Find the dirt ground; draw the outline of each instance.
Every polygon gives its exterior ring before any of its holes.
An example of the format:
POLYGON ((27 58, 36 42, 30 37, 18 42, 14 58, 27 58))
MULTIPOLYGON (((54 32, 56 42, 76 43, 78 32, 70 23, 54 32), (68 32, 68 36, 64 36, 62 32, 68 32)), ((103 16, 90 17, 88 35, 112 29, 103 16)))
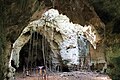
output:
MULTIPOLYGON (((102 74, 91 72, 85 72, 73 71, 75 72, 70 72, 56 73, 47 75, 47 79, 46 80, 113 80, 109 78, 110 77, 104 74, 102 74)), ((42 78, 44 77, 37 75, 33 75, 35 76, 26 76, 24 79, 22 76, 18 76, 17 75, 16 80, 45 80, 45 79, 42 78)))

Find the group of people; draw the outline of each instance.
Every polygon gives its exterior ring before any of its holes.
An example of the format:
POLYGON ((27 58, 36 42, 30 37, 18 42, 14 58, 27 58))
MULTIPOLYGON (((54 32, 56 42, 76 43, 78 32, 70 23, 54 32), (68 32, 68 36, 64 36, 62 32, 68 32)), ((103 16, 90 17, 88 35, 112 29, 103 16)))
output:
MULTIPOLYGON (((37 72, 37 74, 41 76, 43 80, 47 80, 47 74, 45 66, 36 66, 38 67, 34 68, 35 72, 37 72)), ((27 69, 25 70, 24 68, 23 73, 24 74, 27 76, 31 76, 30 75, 29 69, 27 69)))

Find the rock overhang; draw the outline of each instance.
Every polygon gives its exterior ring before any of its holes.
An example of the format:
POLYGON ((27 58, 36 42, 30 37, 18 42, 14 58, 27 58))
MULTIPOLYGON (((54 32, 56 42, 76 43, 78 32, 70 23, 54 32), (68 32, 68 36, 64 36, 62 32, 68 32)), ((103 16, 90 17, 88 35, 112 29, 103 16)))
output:
POLYGON ((11 67, 11 60, 13 60, 14 61, 16 66, 18 67, 19 65, 19 53, 21 49, 28 41, 31 37, 31 35, 33 32, 37 32, 45 36, 49 43, 50 43, 51 49, 52 50, 54 54, 60 54, 62 58, 62 60, 70 60, 70 63, 69 61, 68 65, 73 64, 79 64, 79 55, 77 39, 78 39, 78 35, 85 35, 86 39, 92 44, 95 49, 96 47, 97 34, 98 35, 96 30, 95 30, 94 26, 90 25, 86 26, 80 26, 82 25, 72 23, 66 15, 59 14, 59 12, 58 11, 54 9, 49 9, 51 10, 46 11, 39 20, 36 20, 29 23, 27 27, 25 27, 25 28, 21 34, 18 38, 13 45, 13 49, 12 50, 10 59, 9 63, 9 67, 11 67), (59 35, 59 38, 54 38, 57 36, 53 34, 55 33, 59 35), (25 33, 29 32, 29 30, 31 34, 26 36, 25 33), (51 41, 54 41, 57 45, 56 47, 51 41), (55 50, 51 48, 55 48, 57 47, 58 50, 55 50), (49 27, 50 28, 52 29, 49 31, 47 31, 49 27), (51 36, 47 37, 49 36, 46 34, 50 34, 51 36))

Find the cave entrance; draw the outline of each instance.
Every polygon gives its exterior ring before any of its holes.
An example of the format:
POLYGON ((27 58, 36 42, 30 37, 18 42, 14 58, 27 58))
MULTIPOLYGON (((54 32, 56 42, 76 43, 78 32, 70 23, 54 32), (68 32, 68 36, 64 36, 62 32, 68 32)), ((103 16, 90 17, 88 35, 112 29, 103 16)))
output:
MULTIPOLYGON (((29 23, 27 27, 25 27, 21 34, 13 44, 11 52, 11 56, 9 62, 9 73, 11 74, 10 78, 13 78, 15 71, 11 64, 13 60, 16 67, 19 67, 19 57, 22 59, 21 60, 20 65, 22 69, 23 65, 23 64, 27 66, 29 67, 33 67, 36 65, 41 65, 45 62, 47 65, 48 63, 42 60, 45 59, 42 57, 43 55, 36 56, 41 58, 39 59, 41 60, 37 59, 39 58, 33 59, 36 50, 40 55, 40 53, 44 53, 48 54, 44 51, 47 51, 45 46, 48 45, 50 45, 50 52, 52 49, 53 55, 58 61, 61 68, 63 69, 65 64, 66 65, 70 65, 75 64, 75 65, 79 64, 79 56, 78 45, 77 40, 78 40, 77 36, 80 35, 85 35, 86 39, 93 45, 94 49, 96 49, 96 44, 100 39, 94 27, 94 26, 91 25, 85 26, 84 27, 78 24, 74 24, 70 22, 68 17, 64 15, 59 14, 59 13, 57 10, 51 9, 44 14, 43 15, 40 19, 29 23), (42 46, 42 51, 39 52, 39 50, 37 50, 38 48, 37 49, 32 47, 32 45, 38 44, 41 45, 34 40, 31 39, 36 39, 36 36, 35 38, 32 36, 36 34, 35 32, 42 34, 42 46), (26 60, 27 65, 24 60, 28 58, 23 57, 25 56, 31 58, 27 54, 30 53, 29 55, 32 55, 31 59, 30 59, 26 60), (26 47, 24 46, 25 44, 29 46, 29 47, 31 46, 31 48, 26 47), (25 47, 27 51, 26 50, 26 55, 25 55, 24 48, 23 47, 25 47), (64 63, 65 60, 69 60, 66 64, 66 61, 64 65, 64 63), (48 40, 49 43, 47 44, 45 44, 48 40), (21 52, 20 55, 20 57, 19 54, 20 50, 21 52), (43 42, 44 40, 45 42, 44 41, 44 45, 43 46, 43 42), (22 47, 23 49, 22 52, 21 49, 22 47), (39 62, 42 61, 41 63, 39 62), (30 61, 31 60, 31 63, 30 61)), ((47 57, 47 56, 48 55, 44 56, 47 57)), ((54 62, 55 64, 57 63, 55 62, 54 62)), ((51 61, 50 59, 49 61, 51 61)), ((53 59, 52 61, 54 61, 53 59)), ((53 63, 52 65, 54 65, 53 63)), ((40 49, 41 50, 41 47, 40 49)), ((65 69, 66 71, 66 68, 65 69)))
POLYGON ((50 44, 44 36, 36 32, 32 33, 32 35, 31 39, 29 39, 29 41, 24 45, 20 51, 19 59, 20 63, 19 64, 19 68, 17 68, 17 72, 20 73, 18 72, 23 72, 24 70, 25 69, 32 70, 33 73, 33 69, 34 69, 40 66, 47 66, 47 68, 52 69, 52 59, 53 55, 52 57, 53 54, 50 47, 50 44))

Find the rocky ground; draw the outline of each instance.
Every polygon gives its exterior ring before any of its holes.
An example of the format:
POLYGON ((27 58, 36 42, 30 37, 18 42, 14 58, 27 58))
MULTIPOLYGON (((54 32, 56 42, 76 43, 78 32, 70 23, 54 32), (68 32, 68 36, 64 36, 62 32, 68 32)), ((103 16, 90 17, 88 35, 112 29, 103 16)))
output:
MULTIPOLYGON (((111 79, 110 79, 108 75, 102 74, 91 72, 87 72, 73 71, 75 72, 70 72, 56 73, 51 73, 53 74, 50 73, 47 78, 47 80, 113 80, 111 79)), ((24 78, 22 76, 18 76, 17 75, 16 80, 45 80, 41 78, 43 77, 41 76, 36 76, 38 75, 34 76, 28 76, 24 78)))

